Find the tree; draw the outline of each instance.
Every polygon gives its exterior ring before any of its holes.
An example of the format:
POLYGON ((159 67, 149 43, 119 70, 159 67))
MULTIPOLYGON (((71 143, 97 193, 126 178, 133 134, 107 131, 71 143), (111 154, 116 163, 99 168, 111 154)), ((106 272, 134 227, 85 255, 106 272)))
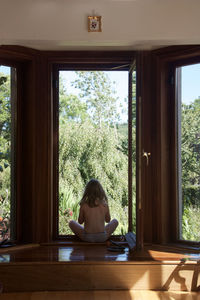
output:
POLYGON ((92 119, 94 123, 101 127, 103 123, 110 125, 116 123, 119 119, 119 114, 117 113, 116 104, 117 99, 115 90, 112 87, 111 81, 105 72, 97 71, 80 71, 76 72, 77 78, 73 83, 74 87, 80 90, 79 97, 87 106, 88 112, 92 119))
POLYGON ((87 118, 89 117, 87 113, 87 107, 86 103, 82 102, 79 98, 78 96, 71 94, 67 94, 66 90, 64 86, 64 80, 60 75, 59 82, 59 120, 60 124, 63 124, 68 121, 73 120, 77 122, 82 122, 87 118))
POLYGON ((119 148, 119 137, 117 132, 114 128, 106 126, 99 128, 95 126, 89 121, 86 121, 81 124, 73 122, 68 122, 65 127, 62 127, 60 134, 59 159, 59 178, 60 182, 59 186, 60 196, 60 205, 66 208, 62 201, 68 201, 70 209, 76 214, 77 204, 80 199, 86 183, 92 178, 99 179, 107 193, 111 210, 112 217, 116 217, 120 222, 119 233, 127 230, 127 224, 128 218, 127 214, 128 200, 128 186, 127 182, 128 174, 128 162, 127 157, 119 148), (70 197, 71 197, 70 201, 66 200, 70 197))
POLYGON ((11 134, 11 113, 10 90, 10 77, 0 73, 0 240, 5 238, 9 236, 10 218, 10 156, 11 134))
POLYGON ((3 168, 7 168, 10 163, 10 154, 11 134, 11 113, 10 92, 10 80, 9 76, 6 76, 2 74, 0 74, 0 170, 2 173, 3 169, 3 168))
POLYGON ((5 157, 7 153, 8 155, 9 153, 11 136, 11 116, 10 118, 11 113, 10 92, 10 80, 9 76, 5 76, 1 74, 0 75, 0 146, 1 154, 3 151, 4 155, 2 158, 9 158, 9 154, 7 157, 5 157))
POLYGON ((196 99, 194 102, 188 105, 182 103, 182 113, 181 128, 182 134, 181 138, 182 166, 182 179, 183 193, 185 197, 185 202, 196 203, 200 203, 199 197, 191 197, 191 193, 195 194, 195 190, 199 194, 200 186, 200 171, 199 167, 200 155, 200 99, 196 99))
POLYGON ((200 99, 196 99, 190 105, 182 104, 182 112, 181 129, 182 133, 181 140, 181 149, 182 171, 182 199, 183 203, 182 222, 182 235, 183 239, 195 241, 200 241, 199 227, 200 225, 200 171, 199 167, 200 157, 200 99))

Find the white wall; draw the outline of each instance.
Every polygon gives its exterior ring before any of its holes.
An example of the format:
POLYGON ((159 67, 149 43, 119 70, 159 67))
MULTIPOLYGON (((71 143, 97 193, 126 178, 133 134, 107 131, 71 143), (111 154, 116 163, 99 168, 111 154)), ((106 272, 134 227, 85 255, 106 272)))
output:
POLYGON ((200 44, 200 0, 0 0, 0 44, 15 44, 40 49, 55 50, 100 49, 150 49, 160 46, 182 44, 200 44), (103 33, 88 33, 87 28, 87 16, 95 13, 102 16, 103 28, 103 33))

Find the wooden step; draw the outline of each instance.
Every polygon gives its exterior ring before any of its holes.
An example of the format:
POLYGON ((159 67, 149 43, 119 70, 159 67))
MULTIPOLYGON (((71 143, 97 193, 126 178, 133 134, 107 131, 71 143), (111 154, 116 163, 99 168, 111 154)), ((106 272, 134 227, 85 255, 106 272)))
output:
POLYGON ((124 253, 108 252, 106 245, 63 246, 40 246, 29 249, 12 251, 1 254, 1 260, 5 260, 0 265, 0 280, 3 286, 3 291, 8 292, 53 291, 71 291, 75 290, 83 291, 106 290, 152 290, 175 291, 199 291, 200 283, 200 265, 198 261, 192 260, 183 260, 184 256, 183 254, 149 250, 141 254, 130 253, 127 247, 124 253))
POLYGON ((132 291, 80 291, 74 292, 76 291, 60 292, 43 292, 21 293, 14 293, 2 294, 0 297, 1 300, 64 300, 68 299, 73 300, 200 300, 200 293, 194 292, 178 292, 172 291, 174 292, 152 291, 146 291, 144 290, 136 291, 130 290, 132 291))

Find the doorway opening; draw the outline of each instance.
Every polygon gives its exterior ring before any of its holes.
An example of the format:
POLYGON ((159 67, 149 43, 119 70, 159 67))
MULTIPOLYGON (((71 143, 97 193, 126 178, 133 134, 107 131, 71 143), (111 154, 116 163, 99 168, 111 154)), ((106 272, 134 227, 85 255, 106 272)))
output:
POLYGON ((117 235, 122 235, 130 231, 136 232, 136 74, 135 69, 130 75, 130 71, 74 70, 58 69, 57 74, 57 115, 56 119, 57 145, 56 157, 55 161, 57 166, 56 180, 57 194, 56 192, 57 204, 57 237, 61 237, 71 236, 72 232, 68 226, 68 222, 71 218, 77 221, 80 207, 79 203, 83 194, 85 186, 90 179, 94 178, 100 181, 108 197, 108 202, 110 209, 111 218, 115 218, 119 221, 119 225, 114 234, 117 235))

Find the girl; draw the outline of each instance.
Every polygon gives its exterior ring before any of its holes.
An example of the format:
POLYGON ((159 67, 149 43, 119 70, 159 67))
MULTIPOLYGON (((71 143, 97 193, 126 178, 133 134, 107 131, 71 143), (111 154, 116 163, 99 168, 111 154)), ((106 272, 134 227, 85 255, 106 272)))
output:
POLYGON ((103 188, 98 180, 92 179, 87 184, 82 198, 80 202, 80 210, 78 219, 78 223, 72 220, 69 222, 69 226, 71 229, 81 240, 89 242, 105 242, 110 236, 114 231, 118 225, 118 220, 114 219, 110 222, 110 214, 108 205, 107 201, 107 197, 103 188), (105 227, 105 222, 109 223, 105 227), (79 225, 84 223, 84 227, 79 225))

